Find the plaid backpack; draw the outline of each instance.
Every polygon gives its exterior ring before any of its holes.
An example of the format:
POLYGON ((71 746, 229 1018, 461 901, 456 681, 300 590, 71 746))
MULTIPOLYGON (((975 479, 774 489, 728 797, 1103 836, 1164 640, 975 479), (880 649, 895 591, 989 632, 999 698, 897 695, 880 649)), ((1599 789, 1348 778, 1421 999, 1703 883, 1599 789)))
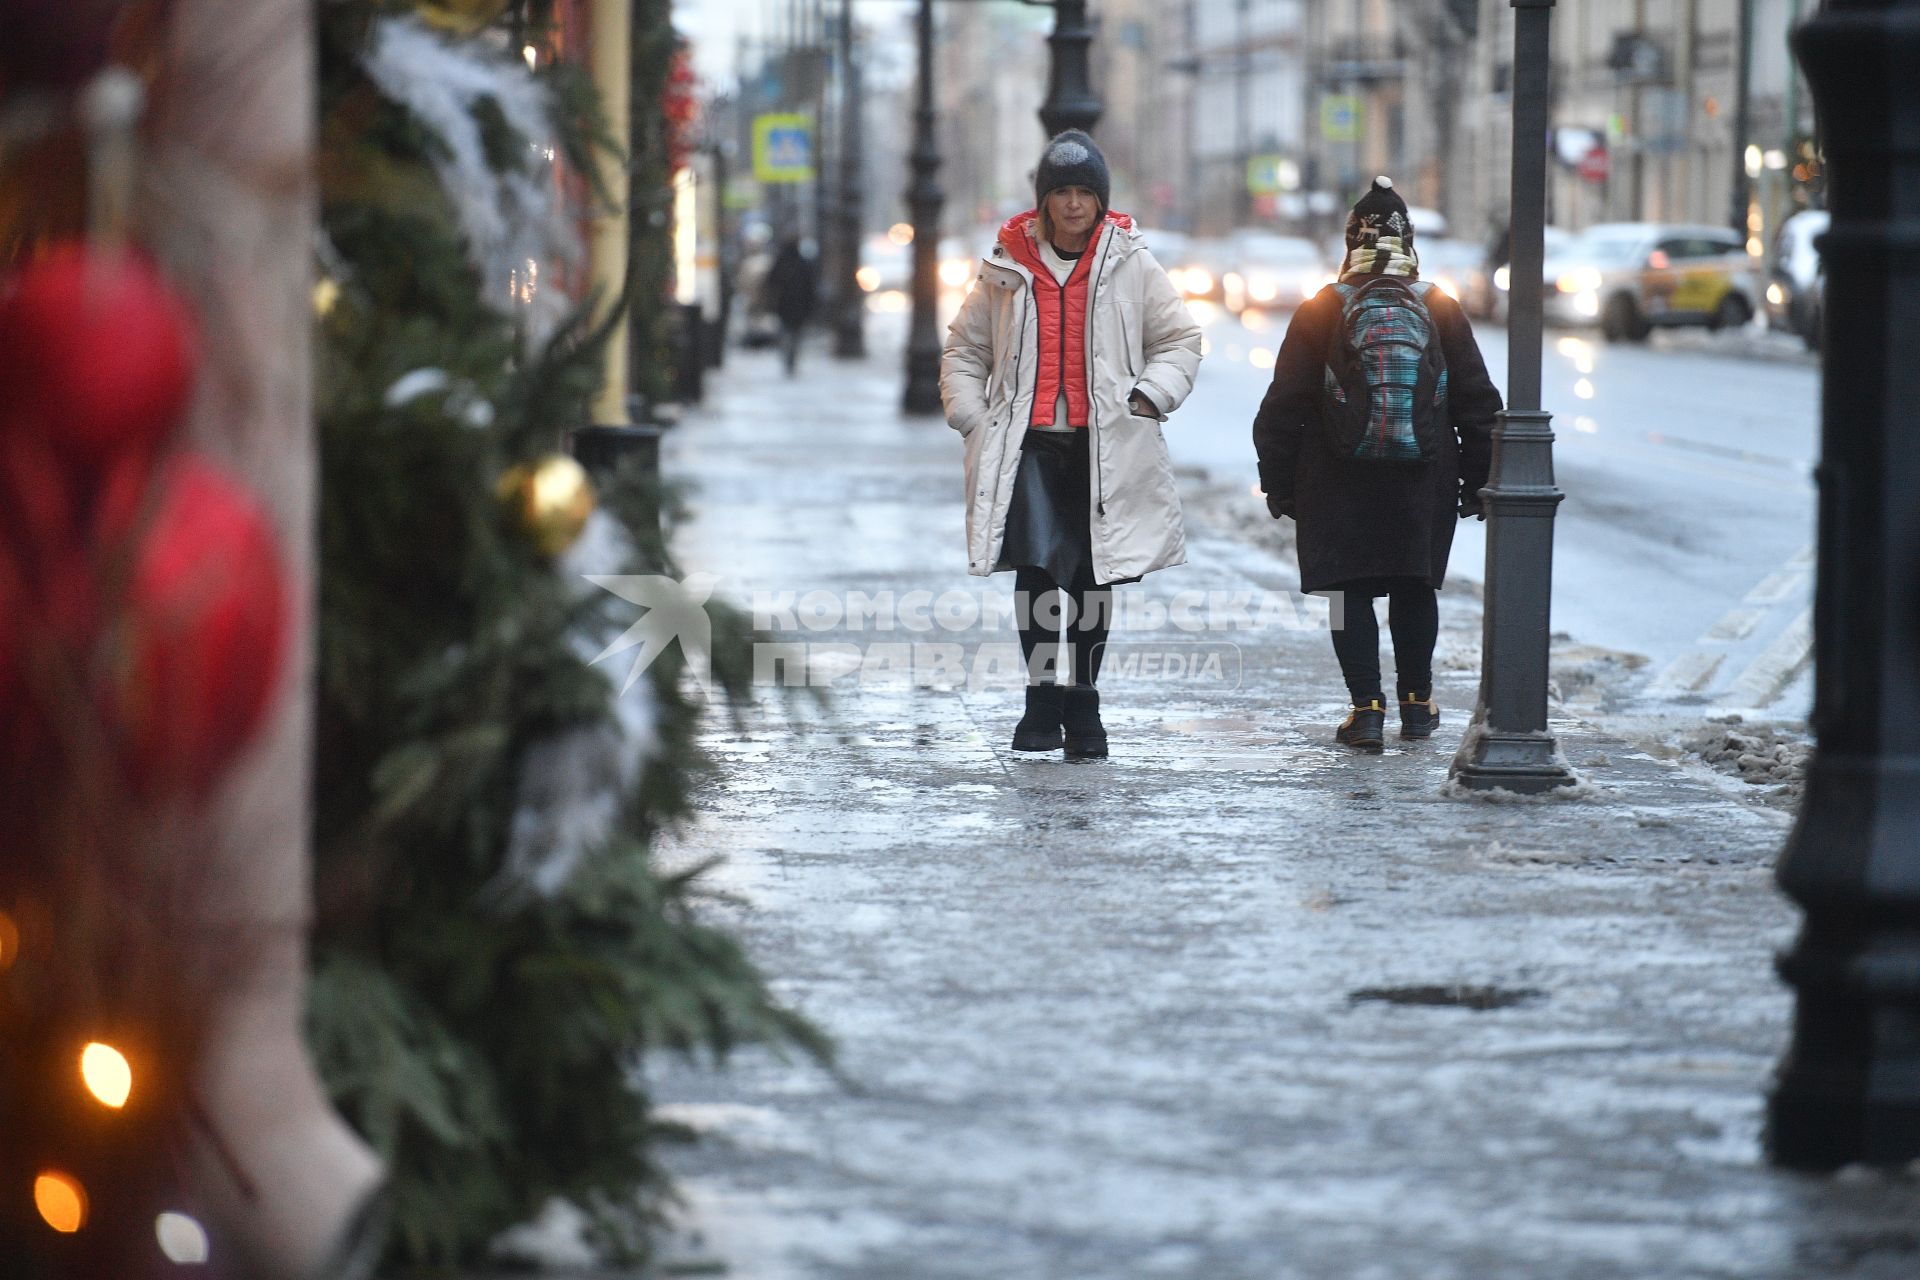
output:
POLYGON ((1341 322, 1329 337, 1321 413, 1329 444, 1337 457, 1368 463, 1415 464, 1433 459, 1443 434, 1451 430, 1446 410, 1447 376, 1444 358, 1425 299, 1432 285, 1392 276, 1379 276, 1357 285, 1342 283, 1335 286, 1343 301, 1341 322))

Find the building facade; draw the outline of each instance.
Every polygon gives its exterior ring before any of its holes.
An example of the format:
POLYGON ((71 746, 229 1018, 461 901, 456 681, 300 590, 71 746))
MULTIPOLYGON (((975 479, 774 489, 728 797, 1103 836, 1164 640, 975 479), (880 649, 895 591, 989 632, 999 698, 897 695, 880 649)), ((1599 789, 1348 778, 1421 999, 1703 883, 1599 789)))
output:
MULTIPOLYGON (((1787 36, 1803 15, 1800 0, 1588 0, 1555 8, 1553 16, 1553 145, 1549 184, 1549 220, 1570 230, 1605 221, 1651 220, 1740 225, 1763 248, 1786 215, 1822 200, 1818 162, 1812 152, 1812 103, 1790 57, 1787 36), (1739 63, 1743 34, 1751 52, 1745 135, 1740 134, 1739 63), (1742 30, 1743 3, 1750 10, 1750 26, 1742 30), (1736 190, 1736 174, 1743 175, 1744 201, 1736 190)), ((1493 225, 1505 220, 1509 161, 1512 12, 1504 0, 1482 0, 1481 32, 1472 49, 1462 125, 1468 146, 1469 180, 1455 189, 1463 220, 1468 225, 1493 225)))

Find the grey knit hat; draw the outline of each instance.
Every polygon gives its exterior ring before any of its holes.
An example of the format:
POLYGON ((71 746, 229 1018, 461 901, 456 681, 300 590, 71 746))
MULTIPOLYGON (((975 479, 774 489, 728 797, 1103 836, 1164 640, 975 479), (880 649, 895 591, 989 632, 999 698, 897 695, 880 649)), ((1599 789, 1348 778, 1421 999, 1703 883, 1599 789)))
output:
POLYGON ((1396 237, 1410 244, 1415 231, 1406 205, 1393 186, 1392 179, 1383 175, 1376 178, 1368 190, 1353 207, 1345 228, 1345 241, 1349 250, 1369 245, 1382 236, 1396 237))
POLYGON ((1079 130, 1068 130, 1058 135, 1048 144, 1035 174, 1036 203, 1042 205, 1052 191, 1068 186, 1084 186, 1095 193, 1103 210, 1109 207, 1111 182, 1107 160, 1089 135, 1079 130))

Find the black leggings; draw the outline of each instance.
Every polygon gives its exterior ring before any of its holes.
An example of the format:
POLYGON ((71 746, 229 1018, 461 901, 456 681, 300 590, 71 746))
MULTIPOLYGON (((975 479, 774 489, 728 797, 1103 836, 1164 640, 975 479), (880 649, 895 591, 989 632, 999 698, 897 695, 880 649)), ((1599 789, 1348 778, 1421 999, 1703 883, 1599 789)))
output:
POLYGON ((1086 587, 1062 590, 1045 570, 1032 567, 1018 567, 1015 578, 1016 616, 1029 682, 1068 684, 1095 685, 1112 622, 1112 591, 1110 587, 1086 587), (1064 679, 1060 649, 1063 609, 1070 609, 1071 680, 1064 679))
POLYGON ((1425 700, 1431 696, 1433 652, 1439 631, 1436 590, 1420 579, 1349 583, 1345 588, 1344 627, 1332 631, 1332 642, 1354 705, 1363 706, 1372 700, 1384 700, 1379 650, 1379 631, 1372 602, 1382 594, 1389 598, 1389 624, 1394 652, 1399 698, 1425 700))

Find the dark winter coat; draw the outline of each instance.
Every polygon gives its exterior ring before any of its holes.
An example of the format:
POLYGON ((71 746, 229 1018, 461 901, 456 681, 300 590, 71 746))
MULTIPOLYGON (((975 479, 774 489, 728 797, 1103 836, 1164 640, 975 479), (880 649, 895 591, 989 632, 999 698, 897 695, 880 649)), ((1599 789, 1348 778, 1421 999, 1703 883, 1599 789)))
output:
POLYGON ((1295 518, 1302 592, 1324 591, 1363 578, 1416 577, 1439 589, 1444 579, 1462 492, 1471 497, 1487 482, 1494 421, 1503 404, 1488 375, 1468 321, 1458 304, 1435 288, 1425 298, 1447 364, 1449 416, 1455 432, 1444 436, 1434 459, 1411 467, 1357 462, 1334 456, 1320 422, 1319 411, 1329 339, 1340 323, 1342 303, 1339 293, 1328 285, 1295 313, 1280 349, 1271 386, 1252 426, 1260 477, 1271 511, 1295 518))
POLYGON ((819 284, 818 269, 815 260, 805 254, 796 243, 790 243, 782 248, 770 270, 763 286, 769 306, 788 328, 798 328, 807 322, 817 305, 819 284))

